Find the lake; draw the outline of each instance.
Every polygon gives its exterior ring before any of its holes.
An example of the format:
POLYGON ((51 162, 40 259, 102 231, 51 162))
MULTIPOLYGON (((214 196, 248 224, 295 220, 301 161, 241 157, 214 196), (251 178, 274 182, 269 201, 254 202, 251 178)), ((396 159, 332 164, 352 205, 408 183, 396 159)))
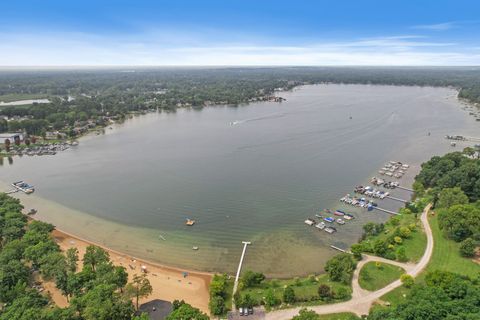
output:
MULTIPOLYGON (((4 191, 12 181, 24 180, 36 186, 36 192, 29 196, 17 194, 27 206, 39 209, 38 217, 57 225, 60 229, 133 255, 180 268, 235 273, 242 249, 242 241, 251 241, 245 260, 245 267, 279 277, 320 273, 326 260, 336 253, 329 245, 345 248, 358 240, 362 232, 362 225, 369 221, 381 222, 389 218, 388 214, 342 206, 338 200, 356 185, 366 183, 388 160, 397 160, 412 165, 400 184, 409 187, 421 163, 434 155, 460 149, 468 143, 460 143, 454 149, 444 137, 447 133, 480 136, 478 123, 463 110, 454 90, 445 88, 350 85, 315 85, 278 93, 288 101, 281 103, 254 103, 243 106, 222 106, 154 113, 136 117, 105 131, 102 135, 82 138, 79 146, 53 156, 13 158, 12 164, 4 158, 0 171, 0 177, 4 191), (357 218, 338 228, 338 232, 332 235, 305 225, 303 221, 325 208, 342 208, 354 214, 357 218), (190 228, 184 224, 187 218, 196 219, 196 224, 190 228)), ((396 210, 402 203, 390 200, 378 200, 380 207, 396 210)), ((409 192, 396 190, 396 197, 407 199, 409 192)))

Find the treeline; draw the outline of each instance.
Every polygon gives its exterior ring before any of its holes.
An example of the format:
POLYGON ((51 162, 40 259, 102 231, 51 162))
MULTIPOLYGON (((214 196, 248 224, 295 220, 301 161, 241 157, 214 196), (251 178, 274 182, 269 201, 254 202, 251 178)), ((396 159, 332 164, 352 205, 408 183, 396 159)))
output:
POLYGON ((414 285, 406 300, 391 308, 374 309, 368 316, 368 320, 394 320, 421 319, 425 320, 458 319, 478 319, 480 312, 480 290, 478 279, 472 279, 453 273, 441 271, 429 272, 425 277, 425 285, 414 285))
POLYGON ((439 222, 439 226, 446 237, 455 241, 461 243, 460 252, 464 257, 471 257, 475 255, 475 251, 480 242, 480 160, 476 152, 472 152, 471 148, 467 148, 462 152, 456 152, 447 154, 441 157, 434 157, 430 160, 422 165, 422 170, 416 178, 415 189, 419 195, 429 195, 433 200, 438 213, 439 222))
POLYGON ((149 295, 152 287, 144 276, 135 276, 132 282, 128 284, 128 275, 124 267, 114 266, 110 260, 107 252, 95 246, 89 246, 84 256, 81 270, 79 270, 79 253, 74 247, 63 253, 51 235, 52 225, 37 221, 28 222, 26 217, 20 212, 23 208, 18 200, 1 193, 0 200, 0 320, 108 320, 112 319, 125 320, 145 320, 149 318, 145 315, 135 315, 138 305, 132 304, 132 299, 138 302, 138 298, 149 295), (43 281, 52 281, 70 303, 65 309, 57 306, 43 292, 43 281))
POLYGON ((480 68, 382 68, 336 67, 285 67, 283 68, 217 68, 213 69, 195 68, 139 68, 132 70, 109 69, 105 70, 59 71, 30 71, 4 72, 0 73, 0 95, 15 95, 36 94, 51 97, 52 103, 42 105, 1 107, 0 115, 25 117, 20 121, 0 121, 0 132, 24 130, 29 134, 41 135, 47 130, 61 130, 73 136, 79 133, 77 129, 85 126, 88 119, 95 124, 104 125, 109 118, 120 119, 130 112, 142 112, 155 109, 170 110, 185 106, 200 107, 212 104, 240 104, 271 95, 276 88, 289 89, 301 84, 333 83, 437 86, 451 86, 460 90, 460 96, 474 102, 480 102, 480 68))

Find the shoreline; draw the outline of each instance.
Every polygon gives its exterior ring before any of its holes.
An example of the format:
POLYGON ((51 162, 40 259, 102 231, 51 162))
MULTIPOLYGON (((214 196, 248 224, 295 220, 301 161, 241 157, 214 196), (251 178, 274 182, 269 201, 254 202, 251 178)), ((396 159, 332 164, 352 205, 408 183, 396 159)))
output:
MULTIPOLYGON (((198 308, 204 312, 209 313, 208 303, 209 301, 209 285, 213 275, 212 273, 187 270, 170 266, 164 265, 130 255, 97 243, 87 240, 65 231, 55 228, 52 232, 52 236, 63 252, 72 247, 78 248, 79 256, 82 257, 87 246, 92 245, 97 246, 107 251, 113 264, 125 267, 130 280, 134 274, 141 273, 141 267, 145 266, 147 270, 147 278, 149 279, 153 289, 152 294, 146 298, 140 300, 141 303, 149 301, 153 299, 160 299, 172 302, 174 300, 184 300, 193 306, 198 308)), ((47 288, 55 302, 60 305, 65 304, 65 297, 60 294, 52 282, 47 288)), ((81 257, 79 260, 79 267, 81 267, 81 257)), ((37 220, 30 217, 28 218, 32 220, 37 220)))

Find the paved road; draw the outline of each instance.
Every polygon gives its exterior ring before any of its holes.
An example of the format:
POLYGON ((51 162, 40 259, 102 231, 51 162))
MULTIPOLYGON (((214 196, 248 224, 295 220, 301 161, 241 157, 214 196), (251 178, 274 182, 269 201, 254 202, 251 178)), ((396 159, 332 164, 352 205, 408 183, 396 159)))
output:
MULTIPOLYGON (((402 285, 401 280, 396 280, 385 287, 376 291, 372 292, 367 291, 361 288, 358 283, 358 277, 362 266, 369 261, 379 261, 399 266, 405 269, 407 274, 416 277, 427 265, 430 260, 433 250, 434 243, 431 229, 428 220, 428 214, 432 205, 429 204, 422 213, 421 220, 423 227, 427 237, 427 246, 423 256, 417 264, 405 264, 392 261, 377 257, 364 255, 364 259, 358 263, 358 266, 354 273, 352 283, 352 299, 348 301, 339 303, 310 307, 309 309, 313 310, 319 314, 326 314, 346 312, 350 312, 360 316, 368 314, 371 307, 372 303, 387 293, 402 285)), ((295 308, 275 311, 266 314, 266 319, 290 319, 299 313, 300 307, 295 308)))

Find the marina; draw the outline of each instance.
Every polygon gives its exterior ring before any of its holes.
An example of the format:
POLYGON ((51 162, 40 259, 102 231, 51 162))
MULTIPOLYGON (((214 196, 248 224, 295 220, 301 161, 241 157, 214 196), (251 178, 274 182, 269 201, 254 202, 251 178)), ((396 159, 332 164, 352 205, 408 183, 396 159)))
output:
MULTIPOLYGON (((367 209, 367 211, 377 210, 392 215, 399 215, 399 213, 391 210, 379 207, 377 203, 373 202, 371 199, 385 200, 386 199, 404 203, 408 203, 409 201, 391 195, 390 192, 379 189, 380 187, 392 190, 398 188, 407 191, 414 191, 400 186, 399 182, 395 181, 387 181, 381 178, 373 177, 369 180, 373 185, 377 187, 358 185, 353 190, 355 194, 359 194, 366 197, 358 197, 347 194, 339 200, 342 203, 356 207, 367 209)), ((343 218, 324 217, 320 214, 315 214, 316 217, 324 220, 317 224, 315 220, 309 218, 304 222, 310 226, 314 226, 319 229, 331 234, 337 231, 336 228, 327 226, 325 223, 326 222, 331 224, 335 222, 340 226, 345 225, 347 221, 354 219, 354 216, 338 209, 333 211, 333 215, 338 216, 343 218)), ((390 173, 399 179, 406 173, 410 166, 407 164, 397 161, 388 161, 380 171, 386 172, 384 174, 390 173)), ((328 214, 332 214, 332 210, 328 209, 324 209, 324 212, 328 214)), ((336 247, 331 246, 332 248, 337 249, 336 247)))

